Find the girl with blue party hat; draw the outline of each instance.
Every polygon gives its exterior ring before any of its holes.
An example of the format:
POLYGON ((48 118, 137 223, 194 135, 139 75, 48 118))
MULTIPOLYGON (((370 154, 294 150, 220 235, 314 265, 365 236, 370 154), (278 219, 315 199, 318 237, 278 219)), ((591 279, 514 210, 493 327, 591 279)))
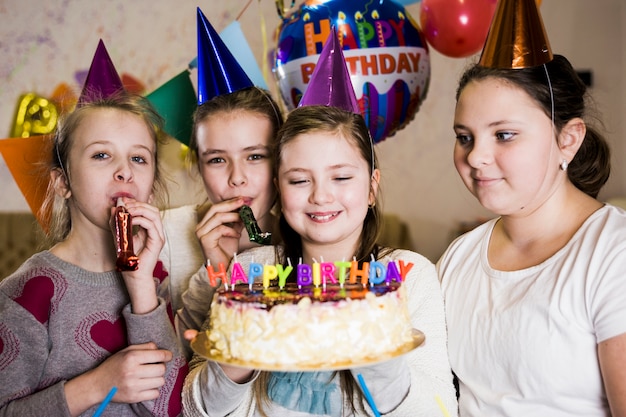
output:
MULTIPOLYGON (((271 174, 273 165, 271 150, 275 144, 276 133, 283 122, 282 114, 278 106, 267 91, 255 87, 205 16, 198 7, 197 14, 198 57, 198 106, 193 116, 192 135, 189 142, 191 161, 202 178, 208 199, 205 204, 184 206, 164 211, 163 218, 166 240, 161 256, 170 275, 170 289, 179 332, 184 345, 189 344, 183 335, 186 329, 200 329, 210 304, 210 300, 205 264, 228 264, 234 255, 262 243, 247 231, 239 213, 243 206, 248 206, 259 230, 267 236, 267 243, 277 240, 277 218, 272 209, 275 205, 276 193, 271 174), (194 289, 187 293, 189 286, 194 289)), ((187 348, 187 355, 191 357, 191 351, 187 348)))

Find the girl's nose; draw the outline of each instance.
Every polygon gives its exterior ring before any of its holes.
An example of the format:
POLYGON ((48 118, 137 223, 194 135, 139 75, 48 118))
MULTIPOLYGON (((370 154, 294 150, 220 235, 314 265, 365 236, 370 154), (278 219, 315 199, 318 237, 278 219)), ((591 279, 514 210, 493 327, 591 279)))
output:
POLYGON ((475 168, 486 165, 490 164, 493 160, 493 151, 491 147, 486 143, 479 141, 475 140, 473 145, 467 156, 467 161, 469 165, 475 168))
POLYGON ((329 191, 329 187, 323 184, 315 183, 313 187, 310 197, 311 203, 320 205, 321 204, 328 203, 333 201, 333 195, 331 191, 329 191))
POLYGON ((247 183, 247 178, 244 169, 237 164, 234 164, 231 171, 229 181, 230 185, 236 187, 241 186, 247 183))
POLYGON ((120 181, 127 182, 132 180, 132 170, 130 167, 129 163, 125 162, 120 165, 116 171, 115 176, 115 180, 120 181))

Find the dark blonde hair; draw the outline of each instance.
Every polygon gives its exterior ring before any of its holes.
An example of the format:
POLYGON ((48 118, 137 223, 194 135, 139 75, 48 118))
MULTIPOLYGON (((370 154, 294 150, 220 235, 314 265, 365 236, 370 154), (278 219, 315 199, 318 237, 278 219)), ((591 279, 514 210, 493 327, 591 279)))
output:
POLYGON ((544 65, 528 68, 511 70, 507 69, 488 68, 477 65, 471 67, 461 76, 456 95, 457 100, 466 85, 472 81, 490 78, 502 79, 526 92, 540 107, 550 119, 554 114, 554 124, 558 134, 569 121, 575 118, 580 118, 586 121, 587 129, 586 134, 581 146, 567 169, 568 178, 577 188, 595 199, 600 190, 608 180, 610 173, 610 150, 607 142, 597 129, 589 124, 591 116, 587 110, 590 99, 586 86, 567 59, 560 55, 554 55, 554 59, 544 65))
POLYGON ((198 125, 209 117, 219 113, 233 113, 245 111, 257 114, 261 116, 266 117, 271 124, 271 148, 275 146, 274 142, 278 131, 283 123, 283 116, 281 110, 268 92, 257 87, 250 87, 228 94, 220 95, 213 98, 198 106, 193 116, 193 124, 192 131, 189 143, 190 152, 188 155, 191 163, 197 162, 198 152, 198 139, 197 135, 198 125))
MULTIPOLYGON (((153 193, 155 197, 157 206, 162 207, 167 203, 167 193, 165 185, 159 170, 158 151, 158 144, 164 143, 163 120, 146 98, 138 95, 125 92, 121 92, 105 98, 97 98, 87 103, 83 103, 59 122, 55 132, 52 153, 47 167, 48 171, 59 170, 65 178, 71 190, 71 185, 69 157, 70 151, 74 143, 74 134, 83 121, 87 114, 100 109, 114 109, 133 114, 142 119, 156 144, 154 158, 154 176, 153 193)), ((41 208, 41 214, 51 213, 51 219, 47 235, 48 244, 53 244, 66 238, 71 228, 71 220, 67 200, 57 195, 52 181, 50 181, 44 202, 41 208)))
MULTIPOLYGON (((355 145, 359 155, 368 163, 370 177, 378 166, 370 133, 362 116, 333 107, 321 106, 304 106, 294 110, 289 114, 285 123, 278 133, 275 153, 276 161, 273 178, 277 178, 284 146, 299 136, 307 133, 324 132, 340 135, 351 143, 355 145)), ((377 243, 381 228, 382 210, 378 201, 380 194, 380 190, 376 198, 376 203, 370 206, 364 220, 359 245, 354 255, 359 263, 369 260, 372 255, 377 259, 384 256, 391 248, 381 248, 377 243)), ((296 262, 302 255, 302 244, 301 237, 287 222, 281 213, 279 223, 281 235, 283 241, 282 252, 277 250, 276 254, 279 262, 286 264, 288 258, 296 262)), ((364 398, 349 370, 338 371, 343 401, 347 401, 353 414, 357 414, 357 409, 364 413, 364 398)), ((254 384, 254 390, 260 414, 265 415, 263 407, 269 403, 267 390, 270 374, 266 372, 262 372, 254 384)))

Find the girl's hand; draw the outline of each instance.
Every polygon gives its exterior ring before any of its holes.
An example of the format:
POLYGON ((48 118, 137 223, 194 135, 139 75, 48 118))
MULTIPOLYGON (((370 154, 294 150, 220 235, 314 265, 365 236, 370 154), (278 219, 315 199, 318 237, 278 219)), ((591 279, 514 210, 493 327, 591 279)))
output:
POLYGON ((213 204, 196 227, 196 235, 202 247, 205 258, 210 261, 211 265, 216 266, 222 263, 227 267, 234 255, 239 249, 239 241, 243 227, 241 220, 238 213, 238 209, 244 205, 244 198, 237 198, 213 204))
POLYGON ((138 231, 133 235, 133 248, 139 259, 137 270, 121 272, 129 293, 133 314, 144 314, 153 311, 158 305, 158 301, 153 274, 159 255, 165 241, 165 236, 159 210, 155 207, 147 203, 124 199, 125 206, 132 217, 133 228, 137 227, 138 231))
POLYGON ((135 403, 156 399, 159 395, 159 389, 164 385, 166 368, 165 363, 172 359, 172 354, 169 350, 158 349, 155 343, 149 343, 129 346, 107 358, 104 362, 97 367, 65 383, 65 389, 68 405, 74 416, 82 413, 90 407, 102 401, 113 386, 117 387, 117 391, 111 401, 121 403, 135 403))

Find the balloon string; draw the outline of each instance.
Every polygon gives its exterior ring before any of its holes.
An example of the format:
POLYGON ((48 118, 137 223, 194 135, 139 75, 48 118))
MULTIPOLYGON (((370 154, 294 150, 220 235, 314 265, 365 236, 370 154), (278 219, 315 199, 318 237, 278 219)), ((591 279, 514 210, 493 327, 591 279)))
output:
POLYGON ((252 2, 254 0, 248 0, 248 2, 246 4, 237 16, 235 20, 238 21, 247 9, 252 2))
POLYGON ((263 50, 262 59, 262 75, 266 82, 267 82, 269 76, 268 71, 267 59, 269 52, 267 38, 266 21, 263 14, 260 9, 260 0, 258 2, 259 12, 261 23, 261 38, 263 41, 263 45, 262 52, 263 50))

